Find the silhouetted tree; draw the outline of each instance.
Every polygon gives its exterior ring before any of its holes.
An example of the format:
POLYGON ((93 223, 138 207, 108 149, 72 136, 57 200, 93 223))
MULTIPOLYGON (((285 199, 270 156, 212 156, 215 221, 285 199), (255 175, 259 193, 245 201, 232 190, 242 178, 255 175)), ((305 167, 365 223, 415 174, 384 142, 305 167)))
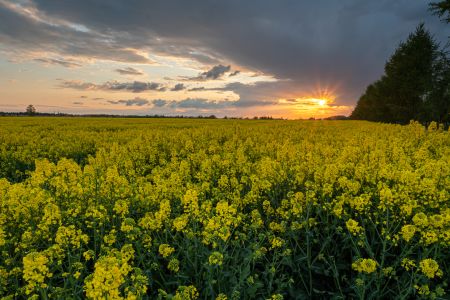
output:
POLYGON ((437 15, 446 22, 449 23, 450 23, 450 0, 444 0, 442 1, 430 3, 430 9, 433 13, 437 15))
POLYGON ((424 99, 424 105, 422 113, 418 119, 423 122, 435 121, 448 124, 450 123, 450 59, 444 52, 440 52, 434 61, 433 66, 433 76, 431 89, 424 99))
POLYGON ((351 116, 354 119, 364 119, 374 121, 406 123, 413 119, 425 121, 442 119, 442 107, 447 107, 448 81, 448 75, 449 69, 446 54, 439 50, 439 46, 430 34, 421 23, 416 29, 414 33, 410 34, 406 42, 402 42, 385 65, 385 74, 377 81, 369 86, 359 100, 356 107, 351 116))
POLYGON ((29 104, 31 105, 28 105, 26 109, 26 113, 29 115, 35 115, 36 113, 36 109, 33 105, 29 104))

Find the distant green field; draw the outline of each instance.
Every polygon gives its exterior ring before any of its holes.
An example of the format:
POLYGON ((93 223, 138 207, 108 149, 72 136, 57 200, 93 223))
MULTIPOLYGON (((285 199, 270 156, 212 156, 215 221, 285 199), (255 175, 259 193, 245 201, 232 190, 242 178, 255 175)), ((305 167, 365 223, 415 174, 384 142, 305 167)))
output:
POLYGON ((0 297, 13 298, 168 299, 260 299, 344 298, 381 299, 442 298, 448 288, 450 268, 450 133, 433 124, 427 129, 416 123, 404 126, 355 121, 322 121, 84 118, 0 117, 0 297))

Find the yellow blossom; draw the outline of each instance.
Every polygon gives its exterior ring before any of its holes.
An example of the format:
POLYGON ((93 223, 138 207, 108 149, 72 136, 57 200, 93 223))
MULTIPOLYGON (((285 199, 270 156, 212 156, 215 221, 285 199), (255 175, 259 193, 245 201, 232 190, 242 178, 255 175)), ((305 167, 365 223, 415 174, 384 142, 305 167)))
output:
POLYGON ((199 296, 199 294, 197 290, 194 286, 190 285, 192 286, 181 286, 178 288, 176 293, 174 297, 173 296, 173 300, 194 300, 198 298, 199 296))
POLYGON ((219 252, 215 251, 209 256, 208 260, 210 265, 222 265, 223 261, 223 254, 219 252))
POLYGON ((179 270, 179 260, 175 258, 172 258, 169 262, 167 268, 171 271, 175 273, 177 273, 179 270))
POLYGON ((363 229, 356 220, 350 219, 347 221, 346 222, 346 226, 349 231, 352 235, 358 235, 363 229))
POLYGON ((165 258, 171 255, 175 250, 174 248, 167 244, 161 244, 159 247, 159 254, 163 256, 165 258))
POLYGON ((284 240, 278 237, 275 237, 271 239, 271 249, 279 248, 283 246, 284 242, 284 240))
POLYGON ((401 230, 401 233, 404 240, 408 242, 411 240, 414 235, 416 231, 416 227, 413 225, 404 225, 401 230))
POLYGON ((51 274, 48 267, 49 259, 45 254, 37 252, 31 252, 23 258, 23 277, 27 284, 26 293, 29 294, 37 288, 45 288, 48 286, 45 282, 46 279, 52 276, 52 272, 51 274))
POLYGON ((421 261, 420 260, 419 266, 422 273, 426 276, 431 279, 437 276, 442 276, 442 272, 439 268, 439 264, 434 260, 430 258, 428 258, 421 261))
POLYGON ((408 271, 413 269, 416 265, 414 261, 410 259, 406 258, 403 258, 401 262, 401 266, 407 270, 408 271))
POLYGON ((369 274, 375 272, 377 267, 377 263, 375 260, 368 258, 370 259, 365 259, 361 258, 356 261, 352 263, 352 269, 353 269, 361 273, 363 272, 369 274))
POLYGON ((413 217, 413 221, 416 225, 424 227, 428 225, 428 218, 426 214, 422 212, 418 213, 413 217))

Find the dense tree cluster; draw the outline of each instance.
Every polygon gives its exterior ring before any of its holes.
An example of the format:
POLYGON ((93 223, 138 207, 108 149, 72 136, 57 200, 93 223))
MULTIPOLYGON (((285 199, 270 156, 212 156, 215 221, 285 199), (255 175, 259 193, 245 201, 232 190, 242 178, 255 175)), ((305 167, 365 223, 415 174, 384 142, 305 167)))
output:
POLYGON ((385 65, 385 74, 378 80, 369 86, 359 100, 356 107, 351 116, 354 119, 362 119, 374 121, 401 123, 407 123, 411 120, 417 120, 424 122, 436 121, 447 124, 450 120, 450 58, 446 52, 440 48, 429 31, 421 23, 405 42, 402 42, 385 65))

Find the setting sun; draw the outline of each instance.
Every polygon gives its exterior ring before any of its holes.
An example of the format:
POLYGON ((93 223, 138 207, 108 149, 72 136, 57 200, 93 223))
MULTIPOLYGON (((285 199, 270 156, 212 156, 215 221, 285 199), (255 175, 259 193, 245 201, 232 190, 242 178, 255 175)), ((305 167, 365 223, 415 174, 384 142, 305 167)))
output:
POLYGON ((309 101, 313 104, 320 106, 324 106, 328 103, 333 101, 330 99, 322 98, 318 98, 312 97, 314 98, 308 98, 309 101))

